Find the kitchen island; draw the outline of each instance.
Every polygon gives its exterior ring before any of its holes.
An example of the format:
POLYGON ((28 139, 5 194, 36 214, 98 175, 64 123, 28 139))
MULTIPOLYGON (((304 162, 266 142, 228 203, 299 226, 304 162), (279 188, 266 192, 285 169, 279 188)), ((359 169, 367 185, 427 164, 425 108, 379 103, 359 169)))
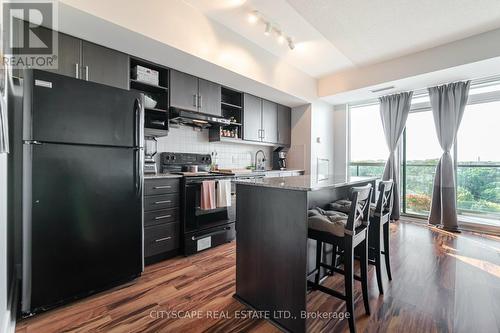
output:
POLYGON ((307 273, 312 270, 316 245, 315 241, 308 241, 307 210, 316 207, 323 207, 329 203, 339 199, 349 197, 351 187, 371 184, 375 188, 376 177, 339 177, 333 175, 321 180, 304 174, 304 176, 269 178, 237 181, 237 213, 236 229, 237 233, 236 286, 236 298, 261 314, 283 330, 293 332, 305 332, 307 308, 306 302, 307 284, 307 273))

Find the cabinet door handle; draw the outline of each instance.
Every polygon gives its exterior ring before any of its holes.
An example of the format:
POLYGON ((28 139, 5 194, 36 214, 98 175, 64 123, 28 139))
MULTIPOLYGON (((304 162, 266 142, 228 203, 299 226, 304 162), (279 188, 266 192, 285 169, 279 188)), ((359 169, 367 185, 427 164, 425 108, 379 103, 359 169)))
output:
POLYGON ((198 107, 201 108, 202 108, 202 96, 200 95, 198 95, 198 107))
POLYGON ((75 76, 78 80, 80 75, 80 70, 79 65, 77 62, 75 65, 75 76))
POLYGON ((85 66, 85 80, 88 81, 89 81, 89 66, 85 66))
POLYGON ((193 106, 197 107, 197 96, 195 93, 193 96, 193 106))
POLYGON ((164 189, 171 188, 171 187, 170 185, 166 185, 164 186, 155 186, 154 189, 164 189))
POLYGON ((266 138, 265 137, 265 131, 263 128, 262 133, 262 139, 266 138))
POLYGON ((158 201, 154 202, 154 204, 158 204, 171 203, 171 200, 164 200, 162 201, 158 201))
POLYGON ((155 217, 155 220, 159 220, 169 218, 173 216, 171 215, 166 215, 162 216, 159 216, 155 217))
POLYGON ((155 242, 162 242, 168 240, 172 238, 170 235, 169 237, 159 238, 161 239, 156 239, 155 242))

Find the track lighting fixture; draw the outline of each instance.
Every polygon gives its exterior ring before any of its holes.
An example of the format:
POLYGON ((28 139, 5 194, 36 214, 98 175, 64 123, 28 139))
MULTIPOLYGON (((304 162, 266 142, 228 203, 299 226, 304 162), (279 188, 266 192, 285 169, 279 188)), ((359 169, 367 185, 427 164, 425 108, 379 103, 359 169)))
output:
POLYGON ((275 34, 277 39, 278 44, 283 45, 286 41, 291 51, 295 48, 295 44, 293 38, 284 34, 282 30, 279 27, 279 25, 277 25, 272 22, 264 17, 261 13, 256 10, 252 10, 248 15, 248 23, 254 24, 258 22, 262 22, 265 26, 264 35, 269 37, 271 34, 275 34))

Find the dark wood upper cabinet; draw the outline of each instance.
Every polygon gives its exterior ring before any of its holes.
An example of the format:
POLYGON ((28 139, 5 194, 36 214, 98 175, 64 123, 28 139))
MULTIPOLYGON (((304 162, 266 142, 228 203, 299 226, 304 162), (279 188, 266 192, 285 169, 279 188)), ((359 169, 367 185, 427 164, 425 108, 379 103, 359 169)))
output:
POLYGON ((186 110, 194 111, 198 111, 198 78, 194 76, 181 72, 174 70, 170 70, 170 106, 186 110))
MULTIPOLYGON (((47 36, 53 33, 58 40, 57 56, 57 68, 51 69, 46 69, 46 71, 68 76, 79 78, 80 73, 81 53, 81 40, 63 33, 54 32, 47 28, 41 26, 36 28, 38 36, 42 37, 47 36)), ((23 26, 29 24, 25 21, 15 19, 13 23, 13 38, 20 40, 22 35, 18 32, 23 26)), ((23 76, 22 70, 16 69, 14 71, 14 75, 19 77, 23 76)))
POLYGON ((129 59, 128 55, 120 52, 85 41, 82 41, 82 59, 81 78, 85 80, 99 83, 124 89, 128 89, 129 74, 128 65, 129 59))
POLYGON ((289 145, 291 144, 291 108, 283 105, 278 105, 278 144, 289 145))
POLYGON ((221 109, 221 85, 202 79, 198 79, 198 108, 199 112, 218 116, 222 116, 221 109))
POLYGON ((262 100, 262 141, 269 143, 278 143, 278 104, 276 103, 265 100, 262 100))
POLYGON ((219 116, 221 116, 221 85, 181 72, 175 70, 171 70, 170 91, 170 105, 177 108, 219 116))
POLYGON ((246 140, 257 141, 261 141, 262 125, 262 99, 258 97, 245 93, 243 100, 243 139, 246 140))
POLYGON ((50 71, 60 74, 72 77, 80 78, 81 50, 81 40, 63 33, 58 33, 58 68, 50 71))
MULTIPOLYGON (((128 67, 129 56, 121 52, 97 45, 63 33, 55 32, 44 27, 37 27, 37 33, 40 38, 46 35, 54 34, 58 41, 57 52, 57 68, 44 70, 63 75, 91 81, 124 89, 128 89, 128 78, 129 72, 128 67)), ((14 38, 20 38, 17 30, 28 22, 22 21, 16 24, 14 31, 14 38)), ((22 71, 19 70, 15 72, 15 76, 22 76, 22 71)))

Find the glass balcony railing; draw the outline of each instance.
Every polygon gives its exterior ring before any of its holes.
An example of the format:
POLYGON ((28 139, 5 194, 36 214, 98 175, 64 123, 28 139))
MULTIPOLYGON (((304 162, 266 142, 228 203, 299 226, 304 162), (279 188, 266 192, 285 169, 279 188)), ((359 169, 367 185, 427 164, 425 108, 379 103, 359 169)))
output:
MULTIPOLYGON (((457 170, 457 209, 461 219, 469 222, 489 224, 500 226, 500 163, 483 162, 459 163, 457 170)), ((436 161, 427 161, 415 162, 407 162, 405 169, 401 166, 402 182, 402 211, 406 213, 427 216, 430 209, 436 161)), ((385 162, 351 162, 350 167, 350 174, 354 176, 382 176, 385 162)))

